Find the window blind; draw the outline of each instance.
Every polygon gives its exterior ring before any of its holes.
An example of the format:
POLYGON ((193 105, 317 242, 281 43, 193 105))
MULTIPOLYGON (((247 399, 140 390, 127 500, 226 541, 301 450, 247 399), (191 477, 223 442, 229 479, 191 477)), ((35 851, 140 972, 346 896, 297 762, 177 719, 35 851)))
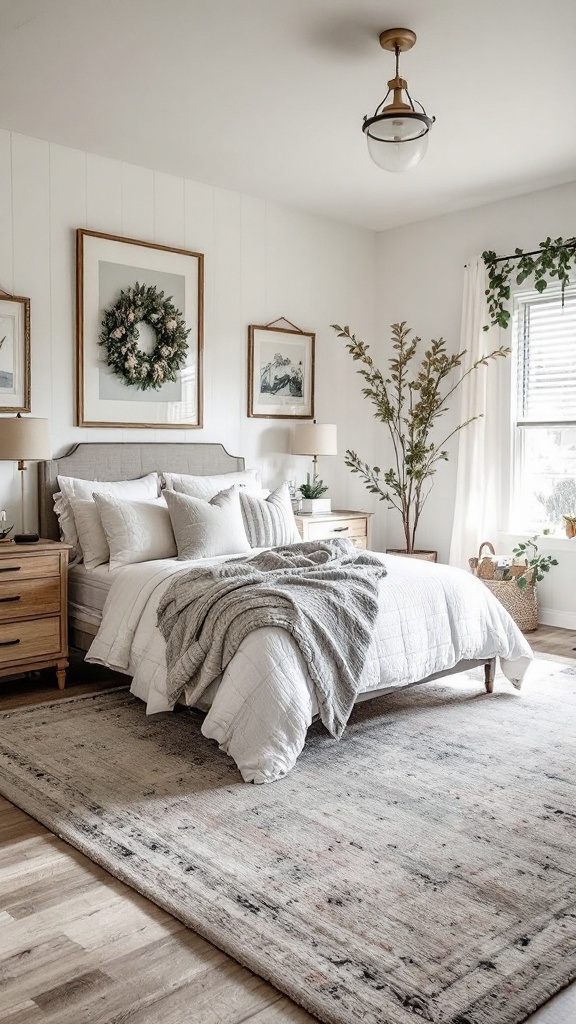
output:
POLYGON ((518 338, 518 399, 517 422, 518 426, 534 424, 576 423, 576 288, 571 286, 566 289, 563 304, 559 290, 555 295, 524 300, 519 307, 518 338))

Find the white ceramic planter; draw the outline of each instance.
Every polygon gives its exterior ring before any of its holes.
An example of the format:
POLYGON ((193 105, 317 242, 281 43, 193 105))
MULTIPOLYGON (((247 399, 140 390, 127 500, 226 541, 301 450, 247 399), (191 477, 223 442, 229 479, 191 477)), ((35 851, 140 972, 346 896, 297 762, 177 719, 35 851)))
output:
POLYGON ((331 498, 324 498, 308 499, 302 498, 300 511, 305 514, 314 514, 331 513, 331 498))

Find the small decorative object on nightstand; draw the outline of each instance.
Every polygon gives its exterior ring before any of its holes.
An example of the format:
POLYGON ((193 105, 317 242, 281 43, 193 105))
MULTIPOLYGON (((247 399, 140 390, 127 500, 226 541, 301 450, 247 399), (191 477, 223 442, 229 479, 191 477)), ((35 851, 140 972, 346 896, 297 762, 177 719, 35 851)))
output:
POLYGON ((69 545, 47 540, 41 540, 34 544, 4 544, 0 549, 0 677, 28 672, 54 666, 57 671, 58 688, 63 689, 65 685, 65 674, 68 663, 67 618, 67 580, 69 545))
POLYGON ((7 518, 6 510, 0 510, 0 543, 11 543, 9 535, 13 528, 13 524, 8 523, 7 518))
POLYGON ((339 538, 349 538, 357 548, 369 548, 369 523, 373 513, 347 510, 337 510, 329 513, 300 515, 296 514, 295 519, 298 531, 303 541, 339 538))

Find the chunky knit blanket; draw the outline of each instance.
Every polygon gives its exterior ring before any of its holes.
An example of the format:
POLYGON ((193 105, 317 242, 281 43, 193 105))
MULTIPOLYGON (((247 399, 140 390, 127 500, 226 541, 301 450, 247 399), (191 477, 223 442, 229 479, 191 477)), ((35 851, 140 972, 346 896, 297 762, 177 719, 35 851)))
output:
POLYGON ((185 691, 187 703, 195 704, 207 686, 225 670, 249 631, 272 626, 287 630, 294 638, 305 661, 314 688, 322 722, 333 736, 340 737, 353 707, 378 610, 378 582, 387 573, 383 564, 373 554, 355 549, 349 539, 318 542, 310 541, 268 550, 250 558, 236 559, 216 566, 196 568, 177 576, 167 589, 158 610, 158 624, 166 642, 169 699, 175 703, 185 691))

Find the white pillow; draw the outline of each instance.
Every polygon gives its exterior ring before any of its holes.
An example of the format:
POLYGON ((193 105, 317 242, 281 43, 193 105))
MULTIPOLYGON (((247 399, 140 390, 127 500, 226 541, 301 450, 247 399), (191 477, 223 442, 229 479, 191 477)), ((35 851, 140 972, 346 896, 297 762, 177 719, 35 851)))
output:
POLYGON ((174 557, 177 551, 168 508, 163 497, 145 501, 134 501, 96 492, 93 494, 94 502, 98 509, 109 549, 109 566, 111 570, 126 565, 144 561, 174 557))
POLYGON ((172 490, 165 490, 165 496, 170 514, 178 551, 178 558, 184 560, 230 554, 242 553, 250 550, 243 524, 238 488, 233 487, 216 495, 209 501, 182 494, 172 490))
POLYGON ((80 499, 72 498, 70 504, 79 542, 82 552, 84 563, 87 569, 92 569, 107 562, 109 558, 109 547, 102 524, 98 507, 93 499, 80 499))
POLYGON ((93 481, 70 477, 58 476, 59 492, 54 495, 54 508, 59 520, 61 539, 72 546, 75 553, 81 556, 81 551, 72 509, 70 504, 72 499, 91 500, 93 493, 105 493, 133 500, 144 500, 157 498, 161 490, 158 473, 154 472, 138 479, 122 481, 93 481))
POLYGON ((258 470, 252 469, 243 471, 207 476, 202 476, 168 473, 163 473, 166 489, 171 490, 208 501, 212 499, 215 495, 233 486, 244 487, 251 492, 261 492, 261 486, 258 470))
POLYGON ((285 481, 264 500, 241 490, 239 496, 245 530, 251 547, 272 547, 301 541, 295 522, 288 485, 285 481))

